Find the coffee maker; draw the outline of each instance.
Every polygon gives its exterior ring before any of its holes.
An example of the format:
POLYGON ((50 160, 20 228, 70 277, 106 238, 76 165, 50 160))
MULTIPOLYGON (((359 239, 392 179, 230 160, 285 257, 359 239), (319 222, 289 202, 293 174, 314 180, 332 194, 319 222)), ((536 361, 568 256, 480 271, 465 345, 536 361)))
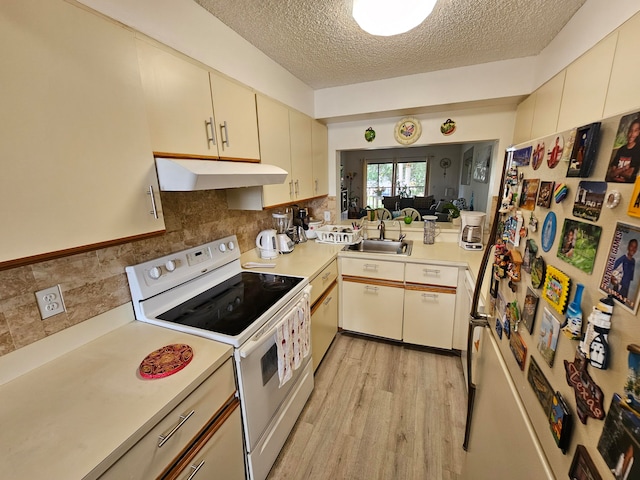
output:
POLYGON ((484 212, 470 211, 460 211, 461 221, 461 228, 459 236, 459 246, 467 250, 481 250, 483 247, 483 233, 484 219, 486 215, 484 212))

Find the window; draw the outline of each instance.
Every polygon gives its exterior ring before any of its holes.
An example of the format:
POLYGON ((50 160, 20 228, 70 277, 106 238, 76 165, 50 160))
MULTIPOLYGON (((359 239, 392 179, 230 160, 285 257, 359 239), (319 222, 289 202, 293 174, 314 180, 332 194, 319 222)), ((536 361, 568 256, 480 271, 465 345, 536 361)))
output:
POLYGON ((367 189, 366 193, 367 199, 366 205, 375 208, 382 206, 382 196, 400 196, 404 197, 425 196, 428 169, 426 160, 417 160, 405 158, 400 159, 383 159, 367 160, 366 168, 367 174, 367 189))

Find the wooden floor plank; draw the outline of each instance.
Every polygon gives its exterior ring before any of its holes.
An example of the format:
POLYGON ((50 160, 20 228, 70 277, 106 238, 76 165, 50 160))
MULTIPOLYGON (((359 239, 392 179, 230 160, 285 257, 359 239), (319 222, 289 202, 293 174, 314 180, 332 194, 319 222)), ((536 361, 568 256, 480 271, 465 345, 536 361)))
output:
POLYGON ((462 447, 466 395, 459 357, 348 334, 338 334, 316 374, 314 391, 273 467, 267 480, 375 480, 457 480, 464 458, 462 447))

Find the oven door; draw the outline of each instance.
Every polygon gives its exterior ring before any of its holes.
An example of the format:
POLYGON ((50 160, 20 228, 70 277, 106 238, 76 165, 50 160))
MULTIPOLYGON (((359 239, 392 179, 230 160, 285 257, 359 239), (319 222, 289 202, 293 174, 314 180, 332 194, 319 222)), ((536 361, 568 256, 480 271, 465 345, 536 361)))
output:
POLYGON ((247 450, 251 453, 265 432, 269 424, 285 401, 298 381, 311 358, 311 350, 308 356, 303 359, 299 368, 293 371, 292 377, 280 387, 278 370, 277 329, 292 311, 302 308, 307 322, 310 322, 310 310, 309 301, 310 285, 305 290, 284 308, 270 321, 264 333, 259 332, 237 350, 235 356, 238 363, 238 380, 243 413, 245 417, 245 434, 247 441, 247 450))

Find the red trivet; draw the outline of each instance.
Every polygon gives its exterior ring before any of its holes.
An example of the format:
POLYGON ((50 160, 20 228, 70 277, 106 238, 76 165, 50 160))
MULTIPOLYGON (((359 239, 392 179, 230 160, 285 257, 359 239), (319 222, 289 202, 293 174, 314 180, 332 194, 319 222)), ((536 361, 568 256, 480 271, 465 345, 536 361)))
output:
POLYGON ((162 378, 173 374, 179 371, 189 364, 193 357, 193 351, 191 347, 185 344, 171 344, 163 347, 149 354, 141 363, 139 367, 140 375, 144 378, 162 378))

